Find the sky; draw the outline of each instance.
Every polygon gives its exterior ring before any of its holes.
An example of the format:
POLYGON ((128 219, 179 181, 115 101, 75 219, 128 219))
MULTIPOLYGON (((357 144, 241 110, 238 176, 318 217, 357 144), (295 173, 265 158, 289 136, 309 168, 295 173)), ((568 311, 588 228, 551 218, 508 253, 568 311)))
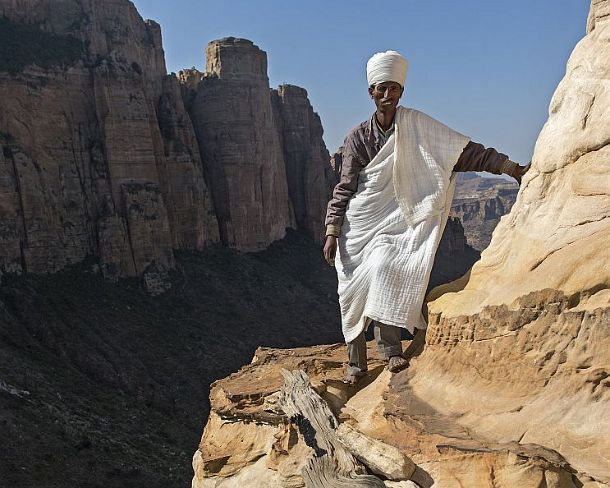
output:
POLYGON ((589 5, 588 0, 398 0, 382 2, 357 0, 294 1, 286 0, 232 0, 228 2, 200 0, 134 0, 142 18, 156 20, 161 26, 168 72, 194 66, 204 71, 206 44, 215 39, 230 36, 248 38, 267 53, 270 85, 276 87, 284 82, 306 88, 314 109, 321 117, 326 145, 331 153, 336 151, 351 128, 371 116, 375 108, 368 96, 365 69, 367 59, 377 51, 398 50, 409 60, 409 71, 401 104, 423 111, 476 141, 505 153, 517 162, 526 163, 530 160, 538 134, 547 118, 550 99, 563 75, 570 52, 584 35, 589 5))

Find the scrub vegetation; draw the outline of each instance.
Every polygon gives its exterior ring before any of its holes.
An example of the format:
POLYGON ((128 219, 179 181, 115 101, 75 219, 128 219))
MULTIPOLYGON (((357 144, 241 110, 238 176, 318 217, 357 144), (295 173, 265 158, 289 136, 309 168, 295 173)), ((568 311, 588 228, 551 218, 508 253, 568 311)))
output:
POLYGON ((67 35, 63 36, 43 31, 39 26, 32 24, 16 23, 0 16, 0 70, 9 72, 13 75, 20 73, 28 65, 35 64, 45 69, 49 69, 53 67, 66 67, 74 64, 86 54, 86 47, 81 40, 67 35))

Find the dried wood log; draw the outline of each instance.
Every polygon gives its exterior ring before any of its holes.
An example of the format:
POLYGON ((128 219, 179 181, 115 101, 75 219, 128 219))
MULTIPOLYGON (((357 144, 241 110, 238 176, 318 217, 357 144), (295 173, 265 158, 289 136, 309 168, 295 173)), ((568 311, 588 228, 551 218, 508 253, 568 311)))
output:
POLYGON ((312 457, 304 468, 302 474, 307 488, 386 488, 384 482, 376 476, 366 474, 364 467, 345 448, 338 439, 336 433, 338 422, 325 401, 314 391, 306 374, 300 370, 291 371, 283 370, 284 383, 278 403, 283 410, 293 423, 297 425, 307 445, 313 449, 314 453, 312 457))
POLYGON ((338 427, 337 432, 338 439, 346 448, 350 452, 360 461, 366 465, 373 473, 382 475, 391 480, 409 480, 415 471, 416 467, 412 460, 397 448, 367 436, 359 432, 348 424, 344 423, 338 427))

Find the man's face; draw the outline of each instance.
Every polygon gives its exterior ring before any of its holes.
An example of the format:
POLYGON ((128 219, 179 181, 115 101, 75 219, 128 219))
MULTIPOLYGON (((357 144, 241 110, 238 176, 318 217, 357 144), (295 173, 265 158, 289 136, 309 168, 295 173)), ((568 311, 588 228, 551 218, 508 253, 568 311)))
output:
POLYGON ((369 87, 369 92, 379 112, 390 112, 395 111, 404 89, 399 83, 391 81, 379 83, 372 87, 369 87))

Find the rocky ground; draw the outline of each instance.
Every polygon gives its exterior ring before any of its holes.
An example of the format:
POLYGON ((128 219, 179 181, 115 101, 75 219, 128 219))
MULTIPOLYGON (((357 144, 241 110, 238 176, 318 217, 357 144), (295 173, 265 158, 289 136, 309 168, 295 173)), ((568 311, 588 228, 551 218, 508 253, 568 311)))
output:
MULTIPOLYGON (((319 248, 299 234, 295 233, 261 253, 245 254, 215 246, 200 252, 177 254, 178 271, 172 276, 174 286, 167 294, 154 298, 146 294, 138 280, 123 280, 115 284, 100 278, 92 261, 55 274, 4 277, 0 290, 0 439, 0 479, 6 487, 185 487, 192 477, 191 459, 208 416, 209 385, 249 362, 258 346, 286 348, 342 342, 334 271, 323 263, 319 248)), ((470 250, 437 263, 433 281, 446 281, 464 272, 478 255, 470 250)))

